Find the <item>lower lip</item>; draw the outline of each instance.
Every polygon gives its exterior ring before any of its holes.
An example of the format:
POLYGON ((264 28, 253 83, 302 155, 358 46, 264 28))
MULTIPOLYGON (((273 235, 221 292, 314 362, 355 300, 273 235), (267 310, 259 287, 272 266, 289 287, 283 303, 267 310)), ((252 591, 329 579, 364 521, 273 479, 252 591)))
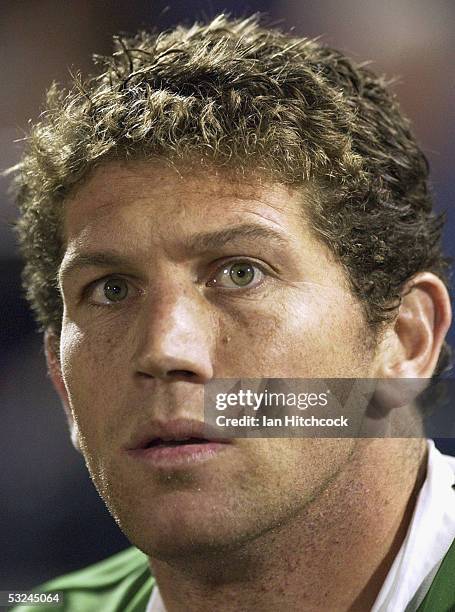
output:
POLYGON ((210 442, 199 444, 185 444, 173 446, 162 445, 143 449, 128 450, 128 454, 133 457, 142 460, 155 467, 170 468, 179 467, 183 467, 203 462, 215 457, 226 449, 229 445, 228 443, 210 442))

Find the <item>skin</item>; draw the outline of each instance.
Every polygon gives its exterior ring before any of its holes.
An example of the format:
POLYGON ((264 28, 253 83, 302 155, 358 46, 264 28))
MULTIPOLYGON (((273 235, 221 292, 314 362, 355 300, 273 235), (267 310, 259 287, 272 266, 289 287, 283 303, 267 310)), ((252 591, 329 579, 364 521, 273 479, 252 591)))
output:
POLYGON ((51 376, 65 406, 74 441, 83 454, 95 485, 127 538, 147 554, 168 611, 244 610, 364 610, 371 606, 403 539, 424 474, 425 446, 421 439, 238 439, 211 460, 176 472, 155 470, 128 457, 124 447, 154 419, 202 418, 203 386, 214 378, 423 377, 431 375, 450 319, 449 300, 443 283, 427 272, 414 279, 414 290, 405 297, 396 322, 374 346, 360 306, 350 293, 342 268, 310 230, 303 211, 311 204, 311 190, 302 193, 254 178, 240 181, 220 172, 175 170, 161 163, 137 162, 109 162, 95 170, 66 203, 63 228, 66 250, 58 275, 65 308, 58 353, 51 330, 46 335, 46 352, 51 376), (255 236, 232 239, 223 246, 188 245, 196 234, 234 228, 247 223, 277 232, 282 242, 255 236), (245 259, 258 270, 251 286, 238 288, 220 270, 245 259), (93 251, 115 251, 125 261, 69 269, 76 256, 93 251), (105 294, 106 276, 124 279, 129 292, 123 300, 109 304, 105 294))

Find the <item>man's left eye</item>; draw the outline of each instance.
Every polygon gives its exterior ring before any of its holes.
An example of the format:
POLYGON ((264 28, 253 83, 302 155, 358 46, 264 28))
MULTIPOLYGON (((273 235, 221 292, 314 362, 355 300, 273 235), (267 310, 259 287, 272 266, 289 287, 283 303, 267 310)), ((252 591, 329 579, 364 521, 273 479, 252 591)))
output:
POLYGON ((247 287, 250 288, 257 286, 263 280, 264 272, 256 265, 247 261, 241 261, 239 262, 234 262, 223 265, 217 272, 213 278, 207 284, 207 286, 234 289, 247 287))

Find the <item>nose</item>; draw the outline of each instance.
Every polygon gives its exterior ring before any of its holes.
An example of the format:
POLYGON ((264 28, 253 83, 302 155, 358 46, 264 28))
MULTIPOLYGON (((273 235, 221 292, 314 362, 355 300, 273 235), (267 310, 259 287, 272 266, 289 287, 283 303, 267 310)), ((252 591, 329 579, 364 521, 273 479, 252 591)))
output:
POLYGON ((196 289, 184 290, 180 287, 163 291, 145 307, 140 317, 137 332, 137 348, 134 359, 135 370, 138 376, 173 380, 181 379, 197 383, 205 383, 213 377, 211 350, 213 335, 213 322, 203 298, 196 289))

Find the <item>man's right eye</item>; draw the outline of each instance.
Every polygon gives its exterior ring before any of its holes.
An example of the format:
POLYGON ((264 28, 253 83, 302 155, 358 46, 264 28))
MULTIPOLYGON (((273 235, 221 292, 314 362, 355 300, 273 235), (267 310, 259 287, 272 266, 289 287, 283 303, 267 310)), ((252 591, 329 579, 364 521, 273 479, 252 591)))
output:
POLYGON ((95 282, 87 289, 87 295, 89 300, 92 305, 111 305, 122 301, 126 299, 130 292, 130 286, 126 279, 119 277, 108 277, 95 282))

